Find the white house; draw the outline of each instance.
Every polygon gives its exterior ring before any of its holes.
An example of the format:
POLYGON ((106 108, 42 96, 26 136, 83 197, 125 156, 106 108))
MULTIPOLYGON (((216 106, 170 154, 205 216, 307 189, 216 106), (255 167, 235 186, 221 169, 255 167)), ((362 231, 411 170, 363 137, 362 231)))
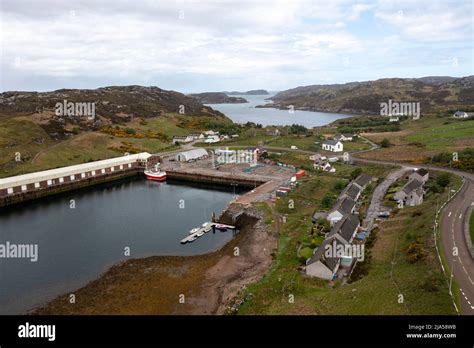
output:
POLYGON ((203 142, 208 143, 216 143, 220 141, 220 137, 217 135, 209 135, 205 141, 203 142))
POLYGON ((406 184, 394 195, 394 199, 398 202, 402 201, 404 205, 409 206, 414 206, 419 205, 423 203, 423 196, 424 192, 423 187, 423 183, 416 179, 412 179, 406 184))
POLYGON ((322 145, 322 149, 325 150, 335 152, 339 152, 343 151, 343 145, 341 141, 334 140, 330 139, 332 140, 327 140, 323 141, 322 145))
POLYGON ((416 179, 424 184, 428 181, 429 177, 429 174, 427 170, 423 168, 420 168, 412 173, 409 177, 410 180, 416 179))
POLYGON ((462 111, 456 111, 453 115, 454 118, 468 118, 469 116, 466 112, 462 111))
POLYGON ((181 143, 186 143, 191 142, 196 139, 191 135, 187 135, 185 136, 173 136, 172 142, 174 143, 172 144, 181 143))
POLYGON ((338 200, 338 201, 334 207, 330 212, 327 217, 327 220, 330 221, 331 225, 333 225, 342 219, 345 215, 350 214, 352 214, 355 210, 356 206, 356 202, 348 196, 344 196, 343 198, 338 200))
POLYGON ((332 238, 326 238, 323 242, 315 251, 312 257, 306 261, 306 275, 310 277, 315 277, 328 280, 332 280, 335 276, 340 265, 341 258, 337 257, 329 257, 328 252, 332 246, 331 243, 334 241, 337 245, 342 244, 339 240, 332 238))

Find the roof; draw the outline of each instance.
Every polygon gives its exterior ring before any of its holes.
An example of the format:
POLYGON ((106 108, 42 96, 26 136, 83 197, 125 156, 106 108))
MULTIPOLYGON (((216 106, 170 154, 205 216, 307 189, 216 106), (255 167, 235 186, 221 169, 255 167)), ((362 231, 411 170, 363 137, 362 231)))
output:
POLYGON ((312 217, 313 220, 316 221, 321 218, 325 219, 327 217, 328 213, 326 212, 315 212, 312 217))
POLYGON ((345 196, 345 197, 339 200, 332 211, 336 211, 336 210, 342 213, 343 214, 350 214, 352 210, 355 205, 355 201, 351 198, 347 196, 345 196))
POLYGON ((342 238, 349 243, 354 233, 360 224, 358 216, 350 214, 343 217, 333 228, 327 237, 335 237, 338 233, 342 238))
POLYGON ((332 146, 336 145, 339 141, 338 140, 330 139, 328 140, 323 141, 323 144, 328 145, 332 145, 332 146))
POLYGON ((180 152, 175 156, 181 155, 182 157, 183 155, 186 160, 192 159, 195 159, 199 158, 203 156, 207 156, 208 154, 208 152, 203 148, 197 148, 188 151, 180 152))
POLYGON ((338 263, 340 259, 341 258, 335 257, 326 257, 325 255, 326 247, 332 243, 334 242, 336 246, 340 244, 344 244, 338 240, 334 238, 326 238, 323 242, 316 250, 312 257, 308 260, 307 265, 309 265, 317 262, 320 261, 328 267, 329 269, 334 270, 338 263))
POLYGON ((138 160, 146 160, 153 155, 146 152, 137 154, 124 156, 98 161, 91 162, 65 167, 22 175, 0 179, 0 189, 4 189, 22 185, 26 185, 72 175, 76 175, 82 173, 97 170, 99 170, 113 166, 122 165, 135 162, 138 160))
POLYGON ((428 171, 426 169, 422 168, 421 168, 417 170, 413 173, 412 174, 416 173, 423 177, 427 174, 428 174, 428 171))
POLYGON ((371 180, 373 178, 364 173, 362 173, 354 180, 354 184, 355 183, 361 187, 362 187, 366 186, 371 180))
POLYGON ((354 184, 350 184, 345 193, 345 194, 351 198, 351 199, 356 200, 357 197, 360 192, 360 188, 356 185, 354 184))
POLYGON ((423 183, 416 179, 412 179, 406 184, 404 186, 401 190, 407 194, 422 187, 423 183))

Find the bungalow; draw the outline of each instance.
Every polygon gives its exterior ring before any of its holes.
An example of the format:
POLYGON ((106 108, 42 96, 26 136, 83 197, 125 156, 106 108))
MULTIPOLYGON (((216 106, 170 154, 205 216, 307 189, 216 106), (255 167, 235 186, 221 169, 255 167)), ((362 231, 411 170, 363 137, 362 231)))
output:
POLYGON ((394 195, 394 199, 399 202, 402 201, 404 205, 411 206, 415 206, 423 203, 423 193, 424 195, 423 187, 423 183, 416 179, 412 179, 406 184, 394 195))
POLYGON ((334 138, 335 140, 343 142, 346 141, 352 141, 353 139, 353 134, 344 133, 342 134, 336 134, 334 138))
POLYGON ((463 111, 456 111, 453 115, 454 118, 468 118, 469 116, 469 114, 463 111))
MULTIPOLYGON (((334 279, 338 270, 340 265, 341 259, 340 257, 328 257, 327 252, 328 248, 332 248, 331 243, 335 240, 332 238, 326 238, 323 242, 315 251, 312 257, 306 261, 306 274, 310 277, 315 277, 323 279, 330 280, 334 279)), ((334 241, 338 244, 343 244, 337 239, 334 241)))
POLYGON ((339 199, 335 206, 334 207, 330 212, 327 217, 327 220, 330 221, 331 225, 333 225, 342 219, 345 215, 354 213, 356 206, 356 202, 348 196, 344 196, 343 198, 339 199))
POLYGON ((345 244, 351 244, 360 226, 359 216, 350 214, 343 217, 332 229, 327 238, 335 237, 341 242, 345 244))
POLYGON ((192 142, 194 140, 196 140, 190 135, 186 135, 188 136, 173 136, 172 143, 173 141, 173 144, 181 143, 185 143, 192 142))
POLYGON ((353 183, 346 188, 344 194, 352 199, 352 200, 357 201, 359 198, 362 192, 362 188, 361 188, 357 185, 353 183))
POLYGON ((219 132, 218 131, 208 130, 210 131, 206 131, 205 130, 204 135, 209 136, 219 135, 219 132))
POLYGON ((208 137, 207 135, 207 139, 203 142, 208 143, 216 143, 220 141, 220 137, 217 135, 209 135, 208 137))
POLYGON ((322 149, 325 150, 335 152, 339 152, 343 151, 343 145, 341 141, 330 139, 332 140, 327 140, 323 141, 322 145, 322 149))
POLYGON ((353 183, 359 187, 363 190, 367 187, 367 186, 371 181, 372 179, 373 178, 368 175, 364 173, 362 173, 355 179, 353 183))
POLYGON ((195 140, 204 139, 205 137, 206 136, 202 133, 193 133, 188 135, 190 136, 188 137, 192 137, 194 141, 195 140))
POLYGON ((423 168, 420 168, 412 173, 409 177, 410 180, 416 179, 424 184, 428 181, 429 177, 429 174, 427 170, 423 168))

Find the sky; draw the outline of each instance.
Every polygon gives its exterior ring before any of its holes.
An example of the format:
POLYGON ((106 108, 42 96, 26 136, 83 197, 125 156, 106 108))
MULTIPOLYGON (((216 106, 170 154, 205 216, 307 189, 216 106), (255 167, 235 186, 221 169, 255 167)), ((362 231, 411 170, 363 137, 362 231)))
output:
POLYGON ((473 0, 425 1, 418 0, 396 1, 387 0, 371 1, 322 0, 304 1, 228 1, 92 0, 88 1, 68 0, 0 0, 0 90, 46 91, 64 88, 94 88, 113 85, 143 85, 175 90, 185 93, 211 91, 263 89, 277 91, 304 85, 341 83, 393 77, 418 77, 436 75, 463 76, 474 75, 473 0))

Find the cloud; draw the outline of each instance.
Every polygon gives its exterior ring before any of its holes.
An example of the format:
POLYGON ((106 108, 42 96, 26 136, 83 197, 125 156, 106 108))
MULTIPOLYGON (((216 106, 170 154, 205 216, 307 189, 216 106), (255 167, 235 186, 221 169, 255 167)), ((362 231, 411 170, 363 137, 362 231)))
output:
MULTIPOLYGON (((466 22, 467 10, 446 6, 428 6, 424 13, 420 4, 364 1, 353 4, 343 0, 327 2, 323 1, 144 1, 72 1, 42 0, 33 2, 21 0, 3 0, 1 4, 2 24, 1 49, 2 90, 15 89, 45 89, 84 86, 96 87, 111 84, 153 84, 166 88, 189 91, 248 88, 280 89, 309 82, 314 83, 333 78, 335 83, 355 75, 359 80, 364 80, 364 69, 376 66, 385 66, 404 57, 393 57, 394 51, 406 56, 405 48, 417 43, 460 39, 469 49, 466 39, 473 24, 466 22), (387 31, 384 39, 379 37, 380 30, 377 24, 387 31), (351 31, 354 25, 362 31, 351 31), (459 19, 460 11, 465 15, 459 19)), ((437 46, 429 50, 437 64, 447 57, 438 54, 447 46, 437 46)), ((460 61, 469 64, 469 56, 464 57, 465 49, 456 53, 460 61)))

